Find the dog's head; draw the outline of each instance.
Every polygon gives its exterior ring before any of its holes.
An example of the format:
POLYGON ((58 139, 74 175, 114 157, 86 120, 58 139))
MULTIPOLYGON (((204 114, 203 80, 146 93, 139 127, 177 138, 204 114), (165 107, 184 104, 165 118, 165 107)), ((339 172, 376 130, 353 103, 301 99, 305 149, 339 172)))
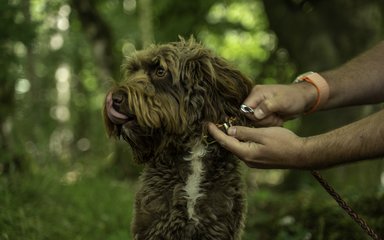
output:
POLYGON ((121 136, 132 146, 137 160, 142 163, 149 155, 158 153, 169 147, 175 148, 190 144, 190 141, 207 135, 206 122, 223 123, 230 117, 237 119, 235 123, 245 125, 246 119, 238 108, 251 90, 251 82, 241 73, 224 60, 191 39, 187 41, 181 39, 180 41, 162 45, 153 46, 148 49, 138 52, 129 58, 123 67, 124 73, 124 80, 107 94, 104 110, 105 122, 110 136, 121 136))

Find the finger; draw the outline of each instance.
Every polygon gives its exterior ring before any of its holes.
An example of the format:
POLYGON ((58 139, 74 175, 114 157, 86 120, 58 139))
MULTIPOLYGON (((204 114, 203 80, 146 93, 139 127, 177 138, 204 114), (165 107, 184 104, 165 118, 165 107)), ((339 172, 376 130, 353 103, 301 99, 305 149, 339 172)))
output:
POLYGON ((266 99, 259 104, 254 110, 254 114, 255 118, 259 119, 263 119, 268 116, 269 116, 274 113, 278 113, 283 109, 285 104, 277 97, 272 97, 267 99, 266 99))
POLYGON ((256 103, 256 108, 255 106, 254 108, 255 104, 249 106, 247 102, 245 101, 243 104, 251 108, 254 111, 245 113, 246 117, 254 121, 258 121, 266 118, 272 114, 273 114, 266 106, 263 101, 262 99, 261 102, 256 103))
MULTIPOLYGON (((241 159, 244 163, 250 167, 264 169, 269 169, 275 167, 273 163, 264 159, 261 154, 261 149, 263 146, 254 142, 251 142, 256 138, 252 138, 246 137, 249 128, 245 127, 239 127, 237 126, 229 128, 229 132, 236 131, 231 133, 234 134, 236 138, 227 135, 219 129, 212 123, 208 123, 208 129, 211 135, 226 149, 241 159), (239 139, 250 139, 251 141, 246 142, 242 142, 237 139, 239 139)), ((253 129, 258 131, 261 133, 265 130, 263 129, 253 129)), ((260 143, 261 141, 262 138, 260 136, 260 143)), ((259 135, 262 136, 262 134, 259 135)))
POLYGON ((257 160, 247 161, 242 160, 247 166, 251 168, 266 169, 286 169, 287 167, 283 165, 277 164, 270 160, 258 159, 257 160))
POLYGON ((284 119, 279 116, 275 114, 272 114, 260 120, 255 119, 253 123, 254 126, 259 127, 263 127, 278 126, 282 126, 284 122, 284 119))
POLYGON ((262 160, 254 161, 246 161, 242 160, 248 167, 253 168, 263 169, 267 169, 271 168, 268 163, 268 162, 262 160))
POLYGON ((211 136, 217 140, 221 145, 225 146, 233 144, 237 144, 237 142, 240 142, 237 139, 227 135, 214 124, 212 123, 208 123, 208 130, 211 136))
POLYGON ((269 107, 275 107, 273 106, 277 104, 272 104, 272 106, 270 106, 270 99, 274 99, 275 97, 274 95, 270 93, 266 87, 262 85, 258 85, 254 86, 251 92, 245 100, 244 100, 243 104, 244 104, 250 107, 254 110, 254 114, 253 114, 255 119, 263 119, 268 116, 272 114, 274 111, 274 109, 269 107))
POLYGON ((241 142, 237 139, 231 136, 227 135, 222 131, 218 129, 216 125, 212 123, 208 123, 208 130, 212 137, 215 138, 220 145, 240 158, 244 158, 244 157, 249 155, 251 150, 249 146, 250 143, 247 143, 241 142))
POLYGON ((263 143, 264 133, 264 129, 262 128, 252 128, 240 126, 233 126, 228 129, 228 135, 229 135, 241 141, 248 142, 253 142, 257 144, 261 144, 263 143))
POLYGON ((248 106, 252 108, 253 109, 255 109, 265 98, 263 94, 259 93, 260 91, 260 85, 255 85, 257 86, 254 86, 251 92, 248 96, 244 101, 243 103, 248 106))

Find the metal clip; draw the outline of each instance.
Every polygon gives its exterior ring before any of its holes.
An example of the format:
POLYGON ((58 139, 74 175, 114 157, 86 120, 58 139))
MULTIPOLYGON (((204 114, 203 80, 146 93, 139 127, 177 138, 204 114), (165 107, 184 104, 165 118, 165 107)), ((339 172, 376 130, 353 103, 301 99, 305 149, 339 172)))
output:
POLYGON ((223 122, 224 129, 225 127, 225 132, 228 132, 229 127, 233 126, 232 125, 229 121, 228 124, 226 121, 224 124, 223 122))
POLYGON ((228 129, 232 126, 233 126, 236 120, 236 118, 234 117, 226 117, 225 122, 221 124, 216 124, 217 127, 223 131, 227 133, 228 129))
POLYGON ((243 104, 240 106, 240 110, 244 113, 254 113, 254 110, 250 107, 244 104, 243 104))

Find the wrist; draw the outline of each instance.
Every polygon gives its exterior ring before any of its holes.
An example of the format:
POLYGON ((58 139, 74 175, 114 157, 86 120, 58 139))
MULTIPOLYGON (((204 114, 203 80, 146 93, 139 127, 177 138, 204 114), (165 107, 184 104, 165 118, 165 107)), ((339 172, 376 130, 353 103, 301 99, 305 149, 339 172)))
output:
POLYGON ((329 154, 329 150, 330 146, 323 146, 329 139, 328 134, 322 134, 303 138, 304 139, 301 154, 301 161, 303 161, 304 169, 322 169, 327 168, 333 165, 332 162, 333 156, 329 154))
POLYGON ((310 169, 313 167, 311 162, 312 158, 310 157, 311 155, 311 150, 309 150, 310 146, 309 139, 310 141, 309 137, 300 137, 300 146, 298 149, 298 154, 295 161, 297 162, 296 167, 298 169, 310 169))
POLYGON ((297 84, 293 84, 292 87, 293 85, 296 89, 295 93, 296 92, 300 92, 301 93, 301 97, 303 100, 303 107, 302 111, 304 112, 308 112, 316 103, 317 97, 317 91, 314 85, 310 83, 304 81, 297 84))
POLYGON ((314 112, 323 106, 327 102, 329 95, 330 89, 329 91, 329 86, 327 82, 324 77, 319 74, 315 72, 308 72, 298 76, 294 81, 294 83, 303 83, 305 82, 310 84, 314 87, 315 87, 317 93, 316 98, 316 100, 313 106, 307 111, 304 112, 308 114, 314 112))

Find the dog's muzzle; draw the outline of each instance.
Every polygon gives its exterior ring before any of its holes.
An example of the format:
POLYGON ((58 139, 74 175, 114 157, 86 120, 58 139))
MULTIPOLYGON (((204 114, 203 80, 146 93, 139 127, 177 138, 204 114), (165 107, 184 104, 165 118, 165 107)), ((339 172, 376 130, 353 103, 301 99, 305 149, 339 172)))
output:
POLYGON ((113 123, 117 125, 125 124, 125 123, 134 119, 134 117, 132 114, 124 113, 121 111, 122 107, 122 105, 126 103, 126 97, 123 92, 118 91, 116 92, 109 92, 106 98, 106 102, 105 104, 106 110, 109 120, 113 123))

